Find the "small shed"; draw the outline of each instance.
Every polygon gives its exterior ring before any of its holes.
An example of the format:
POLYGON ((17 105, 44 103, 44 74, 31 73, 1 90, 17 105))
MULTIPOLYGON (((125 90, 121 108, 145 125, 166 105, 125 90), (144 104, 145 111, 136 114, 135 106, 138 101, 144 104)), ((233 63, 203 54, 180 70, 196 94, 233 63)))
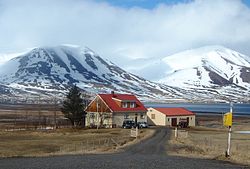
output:
POLYGON ((149 125, 169 126, 176 126, 183 122, 187 123, 188 126, 195 126, 195 114, 192 112, 184 108, 148 108, 147 115, 147 120, 149 125))

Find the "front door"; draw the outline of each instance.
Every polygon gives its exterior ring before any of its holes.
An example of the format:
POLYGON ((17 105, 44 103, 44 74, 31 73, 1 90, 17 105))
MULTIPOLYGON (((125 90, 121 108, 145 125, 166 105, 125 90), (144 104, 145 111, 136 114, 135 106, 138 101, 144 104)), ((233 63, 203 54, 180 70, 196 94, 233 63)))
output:
POLYGON ((171 121, 171 126, 177 126, 177 118, 172 118, 171 121))
POLYGON ((137 127, 137 114, 135 114, 135 124, 137 127))

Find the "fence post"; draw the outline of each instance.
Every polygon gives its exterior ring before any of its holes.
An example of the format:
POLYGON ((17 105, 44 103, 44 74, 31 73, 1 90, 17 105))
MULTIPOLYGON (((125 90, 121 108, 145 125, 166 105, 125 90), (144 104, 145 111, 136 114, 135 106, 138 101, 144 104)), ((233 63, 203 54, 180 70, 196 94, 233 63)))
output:
POLYGON ((178 135, 177 127, 175 127, 175 139, 177 139, 178 135))
POLYGON ((138 135, 138 127, 136 127, 136 139, 138 135))
POLYGON ((133 137, 137 138, 138 134, 138 127, 134 128, 136 129, 132 128, 131 128, 130 132, 130 136, 133 137))
POLYGON ((87 148, 88 146, 88 140, 86 140, 87 148))
POLYGON ((230 152, 231 142, 231 132, 232 130, 230 125, 229 127, 228 135, 228 139, 227 150, 225 156, 228 157, 230 156, 230 152))

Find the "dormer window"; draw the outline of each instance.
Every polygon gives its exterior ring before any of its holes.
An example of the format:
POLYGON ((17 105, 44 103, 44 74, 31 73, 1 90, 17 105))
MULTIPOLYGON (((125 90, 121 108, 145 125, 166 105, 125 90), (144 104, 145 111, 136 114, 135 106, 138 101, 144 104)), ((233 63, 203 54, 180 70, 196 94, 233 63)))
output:
POLYGON ((127 102, 122 102, 122 106, 123 108, 127 108, 128 106, 127 102))
POLYGON ((136 106, 135 102, 131 102, 130 105, 131 108, 135 108, 136 106))

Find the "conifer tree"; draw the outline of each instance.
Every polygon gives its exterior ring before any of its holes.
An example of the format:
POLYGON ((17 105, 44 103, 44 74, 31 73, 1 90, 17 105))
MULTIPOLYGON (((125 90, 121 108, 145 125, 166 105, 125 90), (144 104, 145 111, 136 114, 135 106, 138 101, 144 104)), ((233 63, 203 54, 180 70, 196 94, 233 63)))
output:
POLYGON ((69 92, 66 97, 66 98, 63 103, 63 107, 61 109, 62 113, 64 114, 65 118, 69 119, 73 127, 74 125, 74 127, 81 126, 83 122, 84 125, 85 116, 86 112, 84 110, 86 105, 84 103, 82 98, 81 97, 81 93, 79 88, 75 85, 69 90, 69 92))

